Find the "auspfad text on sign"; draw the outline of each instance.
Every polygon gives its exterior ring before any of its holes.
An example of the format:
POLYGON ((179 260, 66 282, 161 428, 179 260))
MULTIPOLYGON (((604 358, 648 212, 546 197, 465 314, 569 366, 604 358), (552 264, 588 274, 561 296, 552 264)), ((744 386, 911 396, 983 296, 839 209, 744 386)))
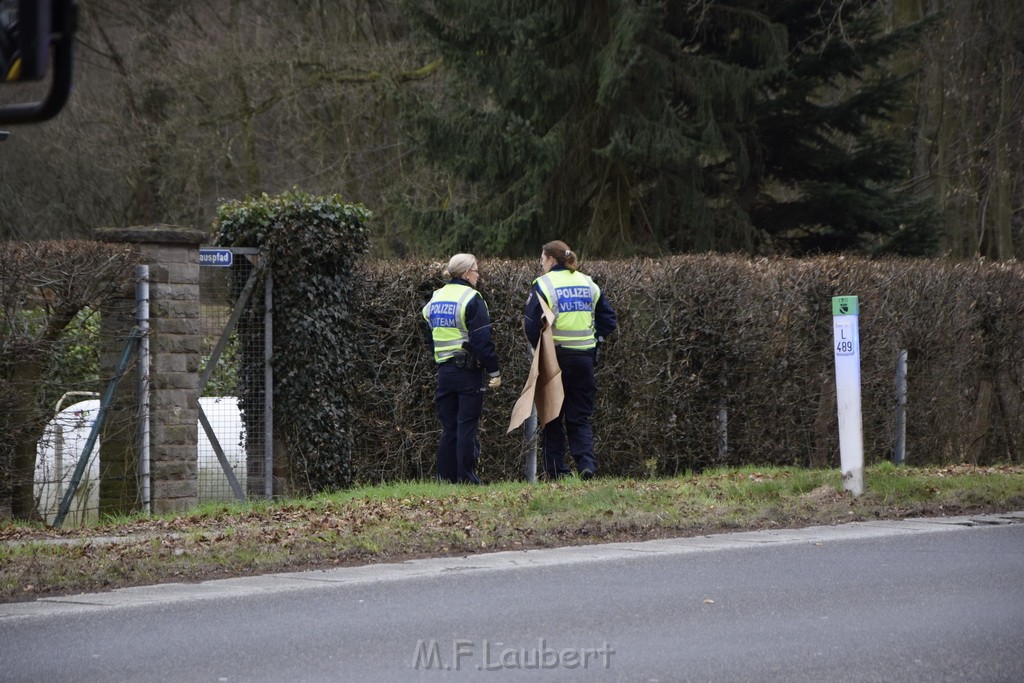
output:
POLYGON ((230 267, 233 262, 233 252, 229 249, 199 249, 199 263, 201 266, 224 267, 230 267))

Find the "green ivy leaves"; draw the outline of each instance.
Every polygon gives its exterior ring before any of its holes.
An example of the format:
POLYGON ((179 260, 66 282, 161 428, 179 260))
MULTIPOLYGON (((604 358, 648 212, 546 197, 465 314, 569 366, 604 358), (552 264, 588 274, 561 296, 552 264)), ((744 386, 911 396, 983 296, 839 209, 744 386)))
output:
MULTIPOLYGON (((274 380, 275 424, 279 434, 283 434, 294 483, 309 491, 342 488, 352 484, 353 416, 352 389, 358 349, 351 318, 354 307, 350 305, 359 284, 351 277, 357 259, 369 250, 367 223, 373 216, 363 205, 345 203, 339 195, 313 196, 296 188, 278 195, 263 195, 225 203, 218 208, 215 224, 217 245, 257 247, 270 264, 274 285, 274 380)), ((259 339, 240 340, 239 364, 240 398, 247 421, 259 419, 255 380, 262 371, 262 332, 248 332, 259 339)), ((262 320, 262 305, 253 304, 245 315, 262 320)), ((263 325, 248 324, 242 329, 261 330, 263 325)))

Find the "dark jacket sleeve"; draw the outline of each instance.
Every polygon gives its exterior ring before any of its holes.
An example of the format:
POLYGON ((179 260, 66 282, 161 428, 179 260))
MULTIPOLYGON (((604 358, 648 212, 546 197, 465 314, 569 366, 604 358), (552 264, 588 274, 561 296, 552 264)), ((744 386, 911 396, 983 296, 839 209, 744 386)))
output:
POLYGON ((595 308, 595 334, 600 339, 606 338, 617 329, 617 317, 606 296, 602 291, 595 308))
POLYGON ((535 285, 526 303, 523 322, 525 334, 532 348, 536 348, 540 337, 543 317, 543 311, 538 297, 542 296, 539 290, 535 285))
POLYGON ((486 305, 481 296, 477 295, 470 300, 466 307, 466 325, 469 336, 469 350, 479 358, 484 369, 489 372, 497 372, 499 367, 496 350, 491 337, 491 323, 486 305))

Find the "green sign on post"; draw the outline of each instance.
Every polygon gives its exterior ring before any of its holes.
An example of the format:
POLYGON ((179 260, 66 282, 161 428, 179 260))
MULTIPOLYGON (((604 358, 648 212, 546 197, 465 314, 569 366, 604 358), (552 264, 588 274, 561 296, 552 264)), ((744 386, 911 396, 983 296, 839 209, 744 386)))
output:
POLYGON ((858 296, 836 296, 832 298, 833 316, 854 315, 859 315, 858 296))

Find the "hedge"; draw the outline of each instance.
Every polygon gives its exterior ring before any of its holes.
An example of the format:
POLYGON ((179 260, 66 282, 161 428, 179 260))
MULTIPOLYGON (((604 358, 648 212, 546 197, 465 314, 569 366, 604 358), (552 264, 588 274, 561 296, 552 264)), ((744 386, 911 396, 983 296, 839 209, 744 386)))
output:
MULTIPOLYGON (((606 346, 598 372, 598 396, 595 416, 596 450, 603 473, 630 476, 698 471, 708 467, 759 464, 839 466, 832 332, 831 297, 839 295, 859 296, 865 457, 869 464, 891 457, 897 353, 906 348, 909 358, 907 462, 918 464, 1021 461, 1024 432, 1022 397, 1024 362, 1024 268, 1014 262, 963 262, 839 257, 754 259, 724 255, 690 255, 665 258, 586 262, 580 266, 600 284, 618 314, 620 327, 606 346), (727 449, 719 448, 716 424, 720 407, 728 412, 727 449)), ((422 261, 364 261, 358 268, 360 311, 355 324, 363 353, 356 380, 354 478, 360 483, 431 476, 440 427, 432 405, 435 372, 417 312, 442 280, 443 263, 422 261)), ((505 383, 487 396, 481 426, 481 477, 490 481, 521 478, 528 447, 521 429, 506 435, 510 411, 526 379, 530 354, 521 330, 522 309, 537 267, 536 262, 481 259, 481 290, 490 310, 505 383)))

